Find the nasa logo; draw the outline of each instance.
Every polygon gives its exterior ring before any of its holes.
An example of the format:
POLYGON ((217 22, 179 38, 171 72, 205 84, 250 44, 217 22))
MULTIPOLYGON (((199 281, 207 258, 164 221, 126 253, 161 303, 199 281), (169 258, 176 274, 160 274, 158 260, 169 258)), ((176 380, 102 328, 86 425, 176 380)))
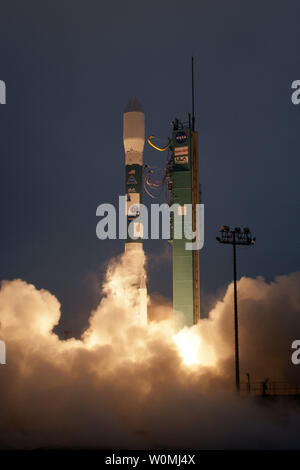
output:
POLYGON ((183 144, 185 143, 187 139, 187 134, 183 131, 181 131, 177 133, 176 138, 176 142, 179 144, 183 144))

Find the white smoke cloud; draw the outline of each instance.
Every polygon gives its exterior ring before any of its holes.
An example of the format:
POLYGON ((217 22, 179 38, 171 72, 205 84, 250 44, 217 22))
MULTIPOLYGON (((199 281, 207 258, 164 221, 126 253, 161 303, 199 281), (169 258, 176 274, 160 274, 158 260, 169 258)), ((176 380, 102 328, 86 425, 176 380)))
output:
MULTIPOLYGON (((7 364, 0 367, 0 446, 4 448, 70 447, 109 448, 274 448, 298 448, 300 421, 292 404, 266 406, 249 397, 237 398, 234 392, 233 321, 233 286, 229 286, 223 299, 217 302, 209 317, 193 327, 181 329, 181 317, 170 320, 170 303, 159 297, 150 298, 150 313, 153 321, 145 328, 136 322, 138 281, 145 261, 142 254, 139 260, 125 254, 110 264, 102 290, 102 300, 90 317, 89 326, 80 339, 61 340, 53 331, 60 318, 60 304, 52 294, 20 280, 2 282, 0 293, 0 338, 5 341, 7 349, 7 364)), ((290 364, 291 344, 299 330, 300 322, 300 272, 276 278, 273 283, 268 284, 261 278, 254 279, 242 278, 239 282, 240 341, 241 347, 241 376, 249 371, 253 380, 271 379, 296 381, 298 368, 290 364)))

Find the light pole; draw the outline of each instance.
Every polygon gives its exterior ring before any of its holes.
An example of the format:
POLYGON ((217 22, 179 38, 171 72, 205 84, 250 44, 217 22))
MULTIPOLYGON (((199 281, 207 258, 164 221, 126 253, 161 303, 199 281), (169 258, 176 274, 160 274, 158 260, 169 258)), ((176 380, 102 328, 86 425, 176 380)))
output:
POLYGON ((216 237, 217 241, 224 244, 229 244, 233 245, 233 264, 234 286, 234 320, 235 342, 235 359, 236 381, 236 387, 238 394, 240 391, 240 385, 239 362, 239 347, 238 324, 237 294, 237 287, 236 258, 236 245, 245 245, 250 246, 254 244, 257 238, 252 238, 252 236, 249 228, 245 227, 242 232, 241 228, 237 227, 232 231, 229 226, 222 225, 220 232, 222 237, 216 237))

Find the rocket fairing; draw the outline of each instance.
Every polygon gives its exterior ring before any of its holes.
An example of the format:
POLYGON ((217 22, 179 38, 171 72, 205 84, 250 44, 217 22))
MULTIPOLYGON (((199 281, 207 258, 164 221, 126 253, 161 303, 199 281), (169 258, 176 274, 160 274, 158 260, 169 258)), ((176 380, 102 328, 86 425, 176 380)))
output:
MULTIPOLYGON (((133 96, 129 101, 124 111, 123 118, 123 139, 125 154, 125 169, 126 177, 125 182, 126 204, 127 232, 127 239, 125 243, 125 252, 130 252, 136 257, 137 261, 144 258, 143 246, 142 242, 143 238, 143 225, 139 218, 140 214, 140 204, 142 204, 143 178, 143 154, 145 139, 145 116, 141 105, 137 99, 133 96)), ((147 292, 143 261, 140 266, 141 270, 139 282, 137 305, 137 319, 140 324, 147 325, 147 292)))
POLYGON ((139 216, 140 210, 140 205, 142 202, 142 196, 143 178, 142 174, 143 156, 143 152, 145 140, 145 117, 141 105, 134 96, 128 103, 125 109, 123 117, 123 138, 125 153, 126 180, 125 182, 126 192, 127 238, 127 243, 141 243, 143 236, 143 228, 141 223, 133 221, 139 216), (128 230, 131 223, 134 239, 129 235, 128 230))

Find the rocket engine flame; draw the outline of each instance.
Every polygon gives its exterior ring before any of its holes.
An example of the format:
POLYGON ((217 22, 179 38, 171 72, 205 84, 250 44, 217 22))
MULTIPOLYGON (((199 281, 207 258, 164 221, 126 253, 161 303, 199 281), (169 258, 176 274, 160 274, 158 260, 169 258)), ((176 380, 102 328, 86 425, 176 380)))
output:
POLYGON ((201 332, 201 327, 196 325, 191 327, 186 327, 173 336, 174 341, 178 348, 179 354, 184 364, 188 366, 210 366, 212 367, 216 365, 216 356, 213 349, 212 345, 207 344, 202 337, 201 332))

